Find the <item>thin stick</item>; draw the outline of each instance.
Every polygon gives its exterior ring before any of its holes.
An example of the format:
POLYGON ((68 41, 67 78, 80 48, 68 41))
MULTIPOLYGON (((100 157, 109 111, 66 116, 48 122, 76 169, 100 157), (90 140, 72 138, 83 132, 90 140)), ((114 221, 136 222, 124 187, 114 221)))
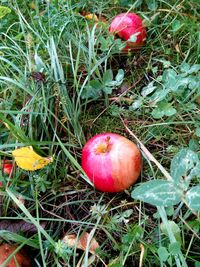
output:
POLYGON ((164 175, 167 179, 167 180, 172 181, 172 177, 171 176, 165 169, 154 157, 144 145, 138 138, 127 126, 122 118, 120 117, 125 128, 128 132, 129 134, 133 136, 140 145, 140 147, 143 152, 149 160, 155 163, 155 164, 158 168, 164 175))
POLYGON ((143 258, 144 256, 144 250, 145 252, 144 247, 144 245, 142 244, 140 244, 141 251, 140 256, 139 267, 142 267, 143 258))

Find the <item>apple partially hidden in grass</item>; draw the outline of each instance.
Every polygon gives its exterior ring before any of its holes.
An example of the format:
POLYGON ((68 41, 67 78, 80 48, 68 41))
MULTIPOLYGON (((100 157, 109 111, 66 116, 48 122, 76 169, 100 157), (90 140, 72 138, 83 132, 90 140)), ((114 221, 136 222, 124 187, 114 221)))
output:
POLYGON ((142 20, 139 16, 134 13, 129 12, 131 13, 122 13, 114 17, 109 28, 109 32, 115 36, 116 38, 120 38, 121 40, 126 41, 126 45, 123 51, 135 50, 144 45, 147 36, 146 29, 143 24, 142 20))
POLYGON ((97 189, 106 192, 117 192, 122 191, 126 189, 134 183, 135 183, 139 176, 141 169, 142 164, 142 160, 140 151, 135 144, 126 138, 120 135, 112 133, 103 133, 95 136, 88 141, 85 145, 82 152, 82 167, 85 172, 94 185, 97 189))
POLYGON ((13 165, 11 161, 7 160, 5 160, 4 162, 3 160, 2 167, 3 173, 10 175, 12 173, 13 165))
MULTIPOLYGON (((30 267, 31 265, 31 261, 29 257, 22 248, 21 250, 16 253, 10 260, 8 263, 9 264, 3 265, 6 267, 30 267)), ((0 266, 2 266, 2 265, 7 259, 17 248, 17 246, 16 245, 4 244, 2 245, 0 245, 0 266)))

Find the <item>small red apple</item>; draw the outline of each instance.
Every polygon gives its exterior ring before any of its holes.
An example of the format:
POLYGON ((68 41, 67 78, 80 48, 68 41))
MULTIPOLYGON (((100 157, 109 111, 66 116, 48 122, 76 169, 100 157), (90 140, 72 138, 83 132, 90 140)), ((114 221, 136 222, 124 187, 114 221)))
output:
POLYGON ((146 29, 143 24, 142 20, 139 16, 134 13, 122 13, 114 17, 109 28, 109 32, 113 34, 117 37, 125 41, 126 41, 126 45, 124 49, 122 50, 126 51, 130 50, 134 50, 142 46, 145 42, 147 36, 146 29))
POLYGON ((10 175, 12 173, 13 167, 13 163, 12 165, 11 161, 6 160, 4 161, 3 161, 2 165, 2 169, 4 173, 10 175))
POLYGON ((126 189, 134 183, 135 183, 139 176, 141 169, 142 164, 142 160, 140 151, 135 144, 126 138, 120 135, 112 133, 101 133, 103 134, 98 134, 90 139, 85 145, 82 152, 82 167, 85 172, 94 185, 97 189, 106 192, 117 192, 122 191, 126 189))

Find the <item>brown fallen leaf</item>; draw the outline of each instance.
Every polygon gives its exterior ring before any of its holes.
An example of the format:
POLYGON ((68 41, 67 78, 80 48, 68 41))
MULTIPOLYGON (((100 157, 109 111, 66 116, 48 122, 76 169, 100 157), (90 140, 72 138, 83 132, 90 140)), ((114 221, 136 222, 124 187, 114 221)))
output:
MULTIPOLYGON (((16 233, 20 232, 34 234, 32 233, 37 233, 38 230, 37 230, 36 226, 32 224, 22 220, 17 222, 14 222, 10 220, 3 220, 1 221, 0 222, 0 231, 3 230, 5 230, 11 232, 16 233)), ((44 229, 45 228, 46 222, 42 222, 41 225, 44 229)))
POLYGON ((22 249, 15 254, 8 262, 5 266, 5 261, 10 257, 10 256, 14 251, 18 249, 17 245, 4 244, 0 246, 0 266, 9 267, 30 267, 31 265, 31 260, 29 255, 22 249), (3 264, 4 262, 4 265, 1 264, 3 264))
POLYGON ((98 243, 95 239, 96 238, 92 238, 91 233, 84 232, 80 237, 80 238, 78 237, 74 234, 66 234, 63 239, 67 246, 71 247, 75 247, 77 248, 85 251, 87 248, 88 246, 89 248, 89 252, 93 254, 95 254, 96 249, 99 248, 99 244, 98 243))

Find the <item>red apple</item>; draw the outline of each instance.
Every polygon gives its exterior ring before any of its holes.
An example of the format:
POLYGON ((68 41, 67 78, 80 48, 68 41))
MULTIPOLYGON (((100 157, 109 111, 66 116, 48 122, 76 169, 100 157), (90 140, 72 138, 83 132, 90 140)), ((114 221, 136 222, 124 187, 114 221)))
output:
POLYGON ((109 32, 113 34, 117 37, 125 41, 126 41, 126 45, 124 49, 122 50, 126 51, 130 50, 134 50, 142 46, 144 43, 146 39, 147 33, 146 34, 146 29, 143 25, 143 22, 141 18, 137 15, 133 13, 122 13, 114 17, 109 28, 109 32))
POLYGON ((141 153, 135 144, 126 138, 120 135, 112 133, 102 133, 104 134, 99 134, 91 138, 85 145, 82 152, 82 167, 85 172, 94 185, 97 189, 106 192, 117 192, 122 191, 126 189, 134 183, 135 183, 140 174, 142 163, 141 153))
POLYGON ((11 162, 11 161, 6 160, 4 161, 3 161, 2 165, 2 169, 4 173, 10 175, 12 173, 13 165, 11 162))

